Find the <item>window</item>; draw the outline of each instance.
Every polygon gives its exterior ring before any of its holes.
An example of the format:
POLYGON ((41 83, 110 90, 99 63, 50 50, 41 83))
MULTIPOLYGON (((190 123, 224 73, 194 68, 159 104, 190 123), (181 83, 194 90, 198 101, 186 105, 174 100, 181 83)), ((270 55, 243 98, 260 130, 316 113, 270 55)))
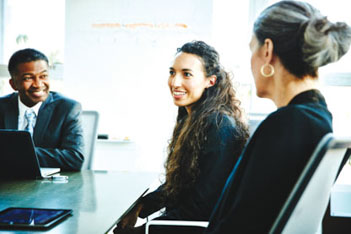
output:
POLYGON ((0 76, 0 96, 12 92, 12 90, 8 83, 9 75, 7 69, 7 64, 10 57, 15 51, 25 48, 34 48, 44 53, 49 59, 51 67, 50 76, 52 80, 51 84, 52 90, 61 90, 62 87, 64 51, 65 13, 65 0, 33 0, 29 1, 23 0, 0 0, 0 76))
MULTIPOLYGON (((263 9, 278 0, 252 0, 238 4, 236 1, 214 0, 213 38, 214 44, 222 57, 222 61, 227 69, 233 72, 235 80, 238 82, 238 90, 247 113, 264 114, 270 113, 276 109, 276 108, 271 100, 258 98, 255 93, 255 88, 250 68, 250 53, 248 45, 252 33, 251 31, 254 20, 263 9)), ((334 117, 334 131, 340 135, 350 135, 351 127, 349 123, 351 118, 351 110, 340 103, 351 98, 351 70, 349 65, 351 62, 351 52, 348 52, 341 60, 336 63, 325 66, 320 69, 320 88, 327 100, 328 106, 334 117)), ((348 2, 344 0, 335 0, 331 5, 329 1, 306 0, 317 8, 332 21, 343 21, 351 25, 351 16, 348 9, 348 2)))
POLYGON ((0 63, 7 64, 9 58, 17 50, 28 47, 36 48, 46 54, 52 64, 57 63, 63 63, 64 36, 65 16, 64 12, 65 8, 65 0, 33 0, 29 1, 23 0, 0 0, 2 4, 0 4, 3 8, 3 22, 2 26, 3 34, 3 48, 2 60, 0 63))

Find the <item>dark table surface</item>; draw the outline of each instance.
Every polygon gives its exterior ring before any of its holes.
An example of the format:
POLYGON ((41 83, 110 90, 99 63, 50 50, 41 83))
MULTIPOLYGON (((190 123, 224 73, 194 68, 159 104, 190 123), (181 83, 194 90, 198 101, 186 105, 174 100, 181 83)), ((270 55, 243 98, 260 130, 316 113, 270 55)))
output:
MULTIPOLYGON (((45 232, 52 233, 105 233, 111 228, 119 217, 157 178, 158 174, 151 172, 122 172, 100 171, 89 171, 60 173, 69 177, 67 181, 37 180, 18 180, 8 181, 0 180, 0 210, 10 207, 58 208, 73 210, 74 214, 45 232)), ((1 233, 33 233, 33 230, 0 230, 1 233)))

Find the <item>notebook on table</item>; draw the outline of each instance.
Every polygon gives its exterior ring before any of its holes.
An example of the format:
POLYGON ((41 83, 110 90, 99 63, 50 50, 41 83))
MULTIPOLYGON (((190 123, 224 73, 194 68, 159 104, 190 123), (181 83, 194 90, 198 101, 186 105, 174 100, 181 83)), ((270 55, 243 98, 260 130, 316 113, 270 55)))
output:
POLYGON ((0 129, 0 178, 20 178, 33 179, 44 178, 48 176, 56 173, 60 171, 60 168, 41 168, 36 154, 34 144, 31 136, 28 131, 14 130, 8 130, 0 129))

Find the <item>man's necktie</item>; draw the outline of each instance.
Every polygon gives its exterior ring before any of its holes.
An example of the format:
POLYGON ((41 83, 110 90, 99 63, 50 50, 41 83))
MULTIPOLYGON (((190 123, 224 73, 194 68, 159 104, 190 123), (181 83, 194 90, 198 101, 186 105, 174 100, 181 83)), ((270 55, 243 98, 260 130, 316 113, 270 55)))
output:
POLYGON ((29 131, 32 136, 33 136, 33 131, 36 118, 35 112, 33 110, 29 109, 27 109, 25 113, 25 118, 27 122, 27 124, 24 130, 29 131))

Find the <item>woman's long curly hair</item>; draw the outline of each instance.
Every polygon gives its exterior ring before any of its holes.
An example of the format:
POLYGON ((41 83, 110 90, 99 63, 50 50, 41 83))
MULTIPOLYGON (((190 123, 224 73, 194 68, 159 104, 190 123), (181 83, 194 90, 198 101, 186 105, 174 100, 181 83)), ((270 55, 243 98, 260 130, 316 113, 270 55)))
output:
POLYGON ((196 55, 201 58, 203 64, 206 77, 215 76, 217 77, 215 85, 205 90, 201 98, 191 106, 191 114, 189 115, 184 107, 179 107, 177 119, 172 138, 168 147, 168 157, 165 164, 166 174, 166 181, 163 188, 165 199, 168 201, 176 201, 179 194, 186 189, 191 187, 195 182, 199 174, 198 163, 198 158, 203 145, 205 144, 205 138, 209 123, 208 118, 212 113, 225 114, 234 118, 236 122, 236 129, 239 135, 238 138, 242 138, 242 143, 239 147, 243 148, 249 135, 247 125, 243 121, 243 114, 240 107, 240 102, 236 97, 236 93, 229 75, 221 66, 219 62, 219 55, 214 48, 201 41, 194 41, 185 44, 180 48, 177 49, 177 54, 182 52, 196 55))

